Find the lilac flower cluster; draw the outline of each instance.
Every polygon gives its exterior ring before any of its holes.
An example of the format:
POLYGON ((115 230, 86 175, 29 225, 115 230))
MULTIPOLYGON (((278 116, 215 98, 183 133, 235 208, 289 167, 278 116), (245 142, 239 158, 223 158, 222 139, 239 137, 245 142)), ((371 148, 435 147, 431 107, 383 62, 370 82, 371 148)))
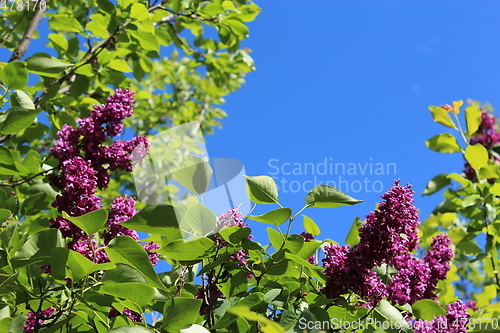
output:
POLYGON ((23 326, 24 333, 33 333, 37 332, 39 328, 43 325, 45 320, 49 319, 49 318, 52 314, 54 312, 55 308, 51 306, 51 307, 48 308, 40 312, 32 312, 28 313, 26 322, 23 326))
MULTIPOLYGON (((142 315, 134 311, 127 308, 123 308, 123 314, 127 316, 132 322, 143 322, 143 318, 142 315)), ((111 318, 116 317, 122 315, 116 308, 112 307, 108 315, 108 318, 111 318)))
MULTIPOLYGON (((218 216, 218 228, 236 226, 243 228, 249 228, 244 221, 241 212, 239 212, 237 208, 233 208, 218 216)), ((230 260, 246 265, 247 261, 246 258, 248 255, 244 249, 240 249, 230 256, 230 260)), ((221 248, 229 244, 219 237, 217 239, 218 247, 221 248)), ((253 238, 253 236, 248 236, 249 239, 253 238)))
MULTIPOLYGON (((199 313, 201 315, 205 315, 208 311, 211 305, 219 298, 225 298, 224 294, 220 291, 212 277, 207 275, 206 277, 207 283, 198 289, 194 297, 196 299, 202 299, 203 301, 199 313)), ((239 212, 237 208, 233 208, 218 216, 217 221, 218 231, 224 227, 238 226, 241 228, 249 228, 243 220, 243 215, 239 212)), ((248 254, 244 249, 240 249, 230 256, 229 260, 245 267, 247 267, 247 260, 248 254)), ((215 239, 216 247, 219 249, 229 245, 224 239, 217 234, 215 234, 215 239)), ((253 276, 249 271, 246 278, 251 279, 253 276)), ((247 239, 254 238, 250 234, 247 239)))
MULTIPOLYGON (((127 89, 118 89, 107 100, 104 105, 96 105, 87 118, 79 119, 77 128, 65 125, 58 131, 56 143, 51 150, 52 155, 59 160, 59 173, 51 175, 51 184, 61 191, 52 205, 61 213, 65 212, 71 216, 80 216, 101 208, 101 199, 96 194, 98 189, 106 189, 110 180, 109 172, 118 169, 130 172, 133 168, 133 160, 142 158, 148 154, 148 140, 144 137, 135 137, 127 141, 113 140, 114 137, 123 131, 123 120, 132 115, 132 109, 134 101, 132 92, 127 89), (105 144, 106 140, 111 140, 111 144, 105 144)), ((50 220, 51 227, 60 229, 64 237, 72 238, 67 247, 79 252, 95 262, 105 262, 109 261, 103 248, 98 247, 94 240, 89 240, 82 230, 61 215, 50 220)), ((127 220, 136 214, 134 198, 117 198, 113 201, 106 226, 106 231, 102 234, 104 245, 108 245, 111 240, 120 235, 127 235, 138 241, 138 236, 135 231, 122 227, 119 223, 127 220)), ((160 247, 156 244, 149 244, 143 245, 148 252, 151 262, 156 263, 160 255, 152 251, 160 247)))
POLYGON ((466 312, 467 306, 459 300, 455 302, 447 305, 447 312, 446 316, 436 316, 433 321, 417 320, 413 323, 413 331, 416 333, 467 333, 467 326, 469 322, 470 315, 466 312))
POLYGON ((399 185, 399 181, 395 181, 394 185, 382 196, 384 200, 375 212, 371 212, 366 218, 366 222, 360 229, 360 242, 354 246, 348 246, 330 245, 325 248, 326 255, 323 260, 327 282, 323 291, 329 298, 336 298, 345 293, 351 291, 370 301, 378 301, 385 296, 394 303, 402 305, 408 303, 412 304, 421 299, 437 297, 434 292, 439 280, 443 280, 450 268, 449 263, 453 255, 450 245, 450 238, 445 235, 439 235, 434 238, 431 244, 431 248, 422 260, 411 256, 411 252, 416 249, 419 241, 417 234, 418 218, 417 210, 414 206, 413 192, 410 185, 404 186, 399 185), (387 285, 381 278, 371 269, 385 264, 398 270, 387 285))
MULTIPOLYGON (((481 123, 477 131, 474 136, 470 138, 470 144, 473 145, 477 143, 483 145, 486 149, 491 150, 495 146, 500 143, 500 133, 497 128, 496 122, 496 118, 490 114, 486 111, 482 111, 481 118, 481 123)), ((467 161, 464 166, 464 172, 467 179, 471 180, 475 180, 475 172, 467 161)), ((499 162, 500 161, 497 157, 493 157, 495 162, 499 162)))
MULTIPOLYGON (((305 242, 310 242, 315 237, 311 234, 306 232, 302 232, 300 235, 303 237, 305 242)), ((317 265, 316 255, 314 253, 312 256, 308 258, 308 261, 313 265, 317 265)))

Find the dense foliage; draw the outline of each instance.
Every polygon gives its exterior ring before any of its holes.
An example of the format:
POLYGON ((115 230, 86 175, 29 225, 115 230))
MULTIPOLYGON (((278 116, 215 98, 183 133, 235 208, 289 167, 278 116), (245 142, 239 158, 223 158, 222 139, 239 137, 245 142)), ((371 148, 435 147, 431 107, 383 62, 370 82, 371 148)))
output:
MULTIPOLYGON (((0 332, 123 332, 369 332, 498 332, 500 305, 496 292, 500 286, 498 251, 500 231, 497 213, 500 208, 499 153, 500 133, 490 108, 472 100, 464 109, 462 101, 429 108, 435 122, 456 130, 459 140, 451 133, 438 134, 425 143, 435 152, 463 154, 466 164, 455 173, 438 175, 427 184, 426 196, 444 189, 444 201, 421 223, 412 188, 396 179, 374 212, 368 212, 364 221, 356 217, 344 242, 318 238, 322 231, 312 219, 302 214, 304 210, 355 205, 361 201, 327 185, 316 186, 305 198, 305 205, 297 210, 281 206, 275 181, 269 176, 246 176, 247 195, 254 204, 278 206, 259 216, 243 216, 236 206, 218 217, 201 200, 214 173, 205 162, 173 176, 195 195, 181 203, 139 204, 131 173, 152 150, 150 138, 161 131, 194 121, 208 135, 226 114, 219 107, 225 96, 242 86, 244 76, 255 68, 248 49, 240 47, 249 32, 245 23, 253 20, 261 9, 247 0, 107 1, 47 1, 26 3, 7 2, 0 18, 1 49, 10 53, 0 64, 1 99, 0 136, 0 332), (268 224, 268 241, 256 240, 246 219, 268 224), (305 232, 291 235, 291 225, 300 218, 305 232), (47 44, 36 52, 30 46, 31 40, 40 37, 47 44), (166 272, 156 267, 160 260, 168 263, 166 272)), ((184 154, 182 145, 173 154, 184 154)))

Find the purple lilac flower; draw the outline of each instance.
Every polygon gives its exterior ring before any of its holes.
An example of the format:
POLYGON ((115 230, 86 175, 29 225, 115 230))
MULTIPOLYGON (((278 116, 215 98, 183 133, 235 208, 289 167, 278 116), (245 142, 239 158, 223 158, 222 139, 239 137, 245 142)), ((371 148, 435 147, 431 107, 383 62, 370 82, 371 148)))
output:
MULTIPOLYGON (((133 168, 133 162, 146 156, 148 152, 148 140, 144 137, 135 137, 127 141, 115 141, 108 145, 104 144, 107 138, 112 138, 121 133, 123 129, 123 120, 132 115, 132 109, 134 101, 132 92, 127 89, 118 89, 107 100, 104 105, 95 105, 93 110, 87 118, 79 119, 77 128, 65 125, 58 131, 56 143, 51 150, 52 155, 59 160, 59 173, 51 175, 50 180, 52 185, 61 191, 52 205, 60 212, 65 212, 72 216, 80 216, 100 208, 100 198, 95 195, 97 188, 103 189, 107 187, 110 179, 109 172, 118 169, 130 172, 133 168)), ((82 230, 66 219, 60 216, 50 220, 51 227, 60 229, 64 236, 73 239, 68 243, 69 248, 79 252, 95 262, 104 262, 109 261, 102 247, 96 250, 95 241, 91 244, 82 230)), ((113 238, 120 235, 127 235, 137 240, 138 236, 135 231, 122 227, 119 223, 128 220, 136 213, 134 200, 130 198, 116 198, 113 203, 110 213, 107 228, 103 235, 106 245, 113 238)), ((157 263, 159 254, 150 252, 159 245, 151 244, 144 245, 149 254, 151 261, 157 263)))
POLYGON ((423 259, 430 269, 430 275, 428 278, 428 287, 424 298, 429 298, 434 299, 436 295, 433 291, 436 288, 438 281, 445 279, 447 273, 450 269, 450 262, 453 257, 453 252, 450 247, 451 239, 447 234, 439 234, 432 239, 431 248, 426 254, 423 259))
POLYGON ((73 216, 79 216, 94 210, 99 209, 100 198, 95 196, 96 190, 96 183, 95 170, 90 167, 89 163, 84 160, 80 157, 75 157, 63 162, 60 168, 62 175, 60 184, 65 186, 52 205, 57 208, 59 212, 66 212, 73 216))
POLYGON ((247 227, 247 226, 243 221, 243 217, 241 213, 239 212, 237 208, 233 208, 218 216, 218 225, 220 228, 225 227, 229 227, 237 225, 238 226, 243 227, 247 227))
POLYGON ((420 259, 411 257, 405 266, 405 268, 400 269, 392 278, 387 287, 388 295, 389 300, 400 305, 403 305, 407 303, 412 304, 426 297, 429 289, 434 290, 435 286, 429 284, 429 280, 431 275, 431 270, 426 262, 420 259))
POLYGON ((413 323, 413 331, 416 333, 467 333, 467 327, 470 317, 466 310, 466 305, 461 301, 459 300, 455 302, 447 305, 447 316, 436 316, 433 321, 417 320, 413 323))
MULTIPOLYGON (((500 143, 500 133, 497 129, 496 122, 496 118, 490 114, 486 111, 482 111, 481 118, 481 123, 477 131, 470 139, 469 143, 473 145, 477 143, 483 145, 486 149, 490 150, 496 145, 500 143)), ((464 172, 467 179, 471 180, 475 180, 475 172, 467 161, 464 166, 464 172)), ((494 156, 494 162, 499 162, 500 160, 494 156)))
POLYGON ((160 246, 159 245, 153 242, 148 242, 150 243, 144 244, 142 245, 148 254, 149 260, 151 261, 152 265, 156 265, 157 264, 159 260, 160 254, 156 252, 153 251, 160 248, 160 246))
POLYGON ((121 235, 126 235, 131 237, 136 240, 140 239, 137 234, 134 230, 129 229, 122 226, 118 223, 126 221, 133 217, 137 212, 135 208, 135 201, 133 198, 125 197, 119 197, 114 199, 109 214, 107 224, 107 230, 103 234, 104 241, 106 245, 114 238, 121 235))
MULTIPOLYGON (((143 318, 142 318, 141 314, 127 308, 123 308, 123 314, 127 316, 131 321, 136 322, 143 322, 143 318)), ((116 317, 122 315, 116 308, 112 307, 108 315, 108 318, 111 318, 116 317)))
POLYGON ((24 333, 33 333, 38 332, 38 328, 40 328, 44 323, 44 321, 48 319, 52 314, 54 312, 55 308, 51 306, 51 307, 48 308, 40 312, 32 312, 28 313, 26 322, 23 326, 24 333))
POLYGON ((421 299, 437 297, 434 292, 439 280, 443 280, 450 268, 449 263, 453 255, 450 245, 451 240, 445 235, 439 235, 434 238, 431 244, 431 248, 422 260, 411 256, 411 251, 415 250, 419 240, 417 234, 418 216, 413 201, 410 185, 402 188, 397 181, 382 198, 386 200, 380 204, 377 211, 369 214, 366 222, 360 229, 360 242, 354 246, 348 246, 330 245, 325 247, 325 256, 323 262, 327 279, 326 285, 322 291, 327 297, 336 298, 348 292, 353 292, 370 301, 376 301, 385 296, 394 303, 402 305, 408 303, 412 304, 421 299), (374 273, 373 267, 386 264, 397 269, 397 273, 393 276, 387 285, 382 282, 381 278, 374 273))
POLYGON ((465 307, 472 310, 473 311, 478 311, 478 308, 476 303, 478 303, 474 300, 467 300, 465 304, 465 307))
POLYGON ((416 249, 418 242, 417 229, 419 220, 417 210, 413 203, 413 190, 411 190, 411 185, 403 186, 399 185, 399 180, 396 180, 391 188, 381 197, 385 200, 380 204, 375 212, 371 212, 366 218, 366 223, 359 229, 360 237, 360 242, 356 247, 362 254, 363 259, 370 263, 379 266, 384 262, 397 268, 402 267, 412 251, 416 249))
POLYGON ((386 296, 386 288, 381 279, 375 272, 363 264, 359 264, 360 261, 354 247, 334 245, 332 244, 325 247, 325 257, 323 261, 325 272, 328 278, 325 286, 322 291, 328 298, 336 298, 350 291, 354 292, 361 296, 371 300, 377 301, 386 296))
MULTIPOLYGON (((310 242, 315 237, 311 234, 306 232, 302 232, 300 235, 303 237, 305 242, 310 242)), ((310 263, 313 265, 317 265, 316 255, 314 254, 308 258, 309 263, 310 263)))

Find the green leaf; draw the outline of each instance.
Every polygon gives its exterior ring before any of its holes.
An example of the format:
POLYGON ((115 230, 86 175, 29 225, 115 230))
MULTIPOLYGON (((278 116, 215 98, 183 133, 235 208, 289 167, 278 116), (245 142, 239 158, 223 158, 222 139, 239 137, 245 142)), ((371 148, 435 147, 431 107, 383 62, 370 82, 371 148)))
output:
POLYGON ((35 106, 33 102, 29 96, 24 92, 20 90, 15 90, 10 96, 10 101, 11 107, 17 107, 25 109, 31 109, 31 110, 35 109, 35 106))
POLYGON ((376 311, 386 319, 398 326, 404 330, 409 330, 410 328, 409 324, 404 318, 399 310, 389 303, 387 300, 384 299, 379 302, 375 308, 376 311))
POLYGON ((0 77, 5 86, 10 89, 21 89, 27 85, 28 81, 28 72, 26 68, 26 62, 22 61, 14 61, 9 63, 2 69, 0 73, 0 77))
POLYGON ((235 225, 235 226, 224 228, 218 232, 221 237, 226 241, 231 244, 235 245, 241 243, 243 239, 247 239, 251 232, 250 228, 243 228, 239 226, 235 225))
POLYGON ((81 216, 75 217, 70 217, 67 213, 63 213, 64 217, 73 223, 85 232, 89 237, 102 229, 108 218, 108 214, 107 210, 103 209, 99 209, 90 212, 81 216))
POLYGON ((200 325, 196 324, 192 324, 180 330, 180 333, 209 333, 211 332, 204 327, 200 325))
POLYGON ((54 47, 59 53, 63 53, 67 50, 68 46, 68 41, 63 33, 53 33, 48 35, 48 37, 54 47))
POLYGON ((445 153, 449 153, 460 152, 462 151, 456 139, 452 134, 448 133, 443 133, 433 137, 425 142, 426 146, 432 150, 439 152, 445 153))
POLYGON ((476 255, 482 252, 482 249, 476 244, 474 240, 471 240, 463 239, 455 246, 464 253, 468 255, 476 255))
POLYGON ((423 299, 419 301, 412 305, 412 312, 415 318, 424 320, 431 321, 437 316, 446 316, 446 312, 444 308, 431 299, 423 299))
POLYGON ((356 217, 353 222, 350 229, 345 241, 346 244, 353 246, 359 243, 359 229, 362 225, 361 221, 359 217, 356 217))
POLYGON ((471 181, 456 173, 452 173, 447 176, 447 177, 456 181, 463 187, 468 187, 471 183, 471 181))
POLYGON ((58 60, 53 58, 49 55, 45 53, 37 53, 27 59, 27 69, 32 73, 48 77, 58 77, 60 73, 71 65, 58 60))
POLYGON ((257 321, 261 326, 262 332, 267 333, 285 333, 285 330, 276 322, 269 319, 261 314, 251 311, 249 307, 247 306, 238 305, 231 308, 226 311, 230 313, 246 319, 252 321, 257 321))
POLYGON ((6 221, 12 216, 12 212, 11 211, 7 209, 1 208, 0 211, 0 224, 2 224, 6 221))
POLYGON ((67 14, 55 14, 50 18, 49 23, 50 28, 57 31, 57 30, 70 32, 83 33, 83 30, 81 25, 75 17, 67 14))
POLYGON ((456 128, 456 127, 450 116, 450 112, 449 112, 445 109, 441 107, 435 106, 429 106, 429 109, 433 117, 434 121, 448 127, 452 128, 456 128))
POLYGON ((164 309, 163 324, 163 329, 171 333, 178 333, 184 326, 188 325, 193 324, 197 321, 199 314, 198 314, 202 303, 202 299, 196 299, 184 297, 176 297, 171 299, 165 303, 164 309))
POLYGON ((138 3, 134 3, 131 8, 130 11, 130 18, 140 21, 145 20, 149 18, 149 14, 148 10, 144 4, 138 3))
POLYGON ((78 74, 83 75, 88 77, 92 77, 94 75, 94 71, 91 64, 86 64, 85 65, 81 65, 83 66, 78 65, 76 71, 75 69, 75 74, 78 74))
POLYGON ((181 219, 176 210, 176 208, 170 205, 148 205, 127 221, 120 223, 124 227, 141 232, 157 234, 164 236, 172 234, 173 231, 178 231, 180 236, 178 221, 181 219))
POLYGON ((201 236, 205 236, 209 234, 214 232, 217 226, 217 218, 213 212, 209 209, 200 203, 197 203, 187 209, 185 216, 186 224, 191 227, 195 234, 201 236))
POLYGON ((18 132, 30 126, 41 111, 42 110, 32 110, 21 108, 10 108, 7 112, 5 121, 1 124, 0 133, 5 135, 9 134, 13 134, 18 132))
POLYGON ((109 333, 153 333, 155 332, 151 330, 144 327, 138 326, 133 326, 129 325, 127 326, 121 326, 110 330, 106 332, 109 333))
POLYGON ((59 230, 57 229, 50 229, 41 231, 30 237, 27 240, 17 252, 16 252, 12 262, 14 267, 22 267, 35 262, 40 262, 47 263, 51 255, 51 249, 58 247, 65 247, 66 245, 59 230))
POLYGON ((326 208, 330 208, 342 206, 350 206, 362 202, 362 200, 357 200, 333 187, 328 185, 318 185, 311 190, 307 195, 305 200, 307 206, 312 207, 326 208))
POLYGON ((192 237, 195 238, 188 241, 182 240, 182 239, 171 242, 157 251, 158 252, 172 259, 177 260, 186 260, 184 261, 202 259, 209 257, 215 249, 215 245, 213 241, 206 237, 202 237, 198 238, 192 237))
POLYGON ((484 166, 488 163, 489 157, 488 152, 484 146, 480 144, 476 144, 474 145, 469 145, 466 147, 464 156, 474 170, 479 171, 480 168, 484 166))
POLYGON ((241 40, 247 37, 248 37, 249 31, 248 27, 242 22, 239 19, 235 18, 229 18, 225 20, 224 19, 223 23, 228 26, 233 34, 237 36, 239 40, 241 40))
POLYGON ((439 174, 432 179, 428 182, 425 189, 423 193, 423 195, 430 195, 451 184, 451 183, 450 179, 447 174, 439 174))
POLYGON ((313 235, 314 236, 318 236, 320 233, 321 232, 319 227, 314 221, 314 220, 309 217, 305 215, 303 215, 303 226, 305 231, 313 235))
POLYGON ((277 208, 279 209, 272 210, 262 215, 256 216, 249 215, 248 218, 255 221, 270 224, 276 225, 280 225, 286 221, 290 218, 292 214, 292 210, 289 208, 277 208))
POLYGON ((132 72, 132 70, 129 66, 127 62, 123 59, 114 59, 110 61, 106 66, 117 71, 122 72, 129 73, 127 72, 132 72))
POLYGON ((210 183, 213 173, 213 171, 208 161, 201 158, 193 157, 196 159, 194 164, 188 166, 177 170, 172 173, 172 177, 177 181, 183 186, 192 192, 199 194, 202 194, 206 192, 210 183))
POLYGON ((104 284, 99 287, 97 291, 100 293, 106 294, 122 298, 130 301, 136 304, 140 307, 147 305, 153 298, 155 294, 154 288, 146 284, 138 283, 113 283, 109 284, 104 284))
POLYGON ((266 204, 278 203, 278 193, 276 184, 273 178, 266 176, 244 176, 247 181, 246 191, 251 201, 255 203, 266 204))
POLYGON ((117 264, 115 268, 106 271, 103 277, 102 282, 107 284, 112 283, 128 283, 132 282, 137 283, 147 283, 145 279, 141 273, 137 270, 128 265, 124 264, 117 264))
POLYGON ((28 197, 23 203, 22 206, 22 213, 25 215, 35 215, 41 212, 41 211, 49 209, 51 204, 54 200, 54 198, 49 196, 46 193, 40 192, 28 197))
POLYGON ((159 44, 158 39, 155 34, 149 32, 143 31, 128 31, 129 34, 135 39, 136 39, 139 44, 144 50, 151 51, 159 51, 159 44))
POLYGON ((140 244, 129 236, 118 236, 112 240, 105 250, 111 261, 116 264, 121 263, 127 264, 140 272, 151 286, 162 290, 166 290, 166 287, 162 284, 154 270, 147 253, 140 244))
POLYGON ((277 250, 279 250, 281 247, 284 241, 284 239, 282 235, 277 231, 274 229, 270 227, 269 227, 265 229, 267 229, 268 236, 272 246, 277 250))
POLYGON ((467 130, 466 135, 470 137, 472 135, 477 131, 481 123, 482 116, 481 118, 481 116, 482 112, 478 104, 472 104, 466 108, 465 113, 466 120, 467 126, 467 130))
POLYGON ((94 37, 106 38, 110 35, 106 27, 103 23, 105 24, 106 21, 110 21, 103 15, 98 13, 91 15, 91 21, 86 24, 85 29, 86 30, 90 32, 94 37))
POLYGON ((78 252, 64 248, 54 248, 51 253, 50 262, 52 273, 53 276, 59 279, 64 279, 65 277, 69 277, 75 281, 83 279, 93 272, 103 270, 107 270, 115 268, 115 264, 108 262, 109 263, 96 264, 78 252))

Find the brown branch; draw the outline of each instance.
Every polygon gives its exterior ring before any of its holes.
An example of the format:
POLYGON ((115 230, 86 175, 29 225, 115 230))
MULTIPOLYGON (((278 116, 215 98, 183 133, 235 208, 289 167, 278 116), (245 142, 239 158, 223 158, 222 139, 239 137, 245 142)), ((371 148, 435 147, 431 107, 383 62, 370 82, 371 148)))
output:
MULTIPOLYGON (((39 2, 37 9, 36 9, 32 18, 27 28, 21 41, 12 55, 9 62, 20 60, 27 50, 30 44, 33 35, 36 31, 38 26, 41 21, 44 10, 41 9, 41 5, 39 2)), ((48 2, 49 0, 45 1, 48 2)))
POLYGON ((9 181, 0 181, 0 186, 13 187, 24 184, 25 183, 37 177, 54 170, 56 168, 52 168, 50 169, 44 170, 36 174, 31 176, 12 183, 9 183, 9 181))
POLYGON ((218 19, 214 18, 205 18, 198 15, 197 15, 195 11, 192 12, 188 14, 184 13, 176 12, 168 8, 159 5, 155 7, 157 7, 170 13, 176 16, 181 16, 185 17, 202 21, 204 21, 216 23, 218 22, 218 19))

